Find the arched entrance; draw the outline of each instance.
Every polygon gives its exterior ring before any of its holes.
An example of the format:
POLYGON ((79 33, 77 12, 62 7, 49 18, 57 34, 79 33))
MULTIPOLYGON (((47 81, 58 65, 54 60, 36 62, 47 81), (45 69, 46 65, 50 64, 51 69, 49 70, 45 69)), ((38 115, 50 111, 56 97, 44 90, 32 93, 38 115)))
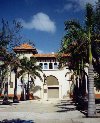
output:
POLYGON ((49 75, 51 76, 47 76, 47 80, 46 78, 47 82, 48 94, 48 98, 59 98, 59 84, 58 80, 55 76, 49 75))

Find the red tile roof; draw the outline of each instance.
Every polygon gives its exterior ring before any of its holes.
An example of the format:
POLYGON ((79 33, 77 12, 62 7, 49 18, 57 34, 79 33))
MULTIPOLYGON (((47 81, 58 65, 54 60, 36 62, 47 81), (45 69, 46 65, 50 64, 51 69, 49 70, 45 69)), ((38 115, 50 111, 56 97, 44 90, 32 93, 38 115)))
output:
POLYGON ((26 43, 23 44, 14 48, 14 50, 21 49, 36 49, 34 48, 30 45, 26 43))
MULTIPOLYGON (((37 58, 42 57, 54 57, 54 58, 58 57, 58 54, 57 53, 53 53, 49 54, 51 53, 47 54, 37 54, 37 52, 36 48, 35 48, 30 45, 26 43, 23 43, 25 44, 21 44, 20 46, 17 46, 13 49, 15 52, 20 51, 25 51, 30 50, 35 51, 36 54, 33 54, 32 57, 39 57, 37 58)), ((61 54, 62 58, 63 57, 71 56, 69 54, 61 54)))
POLYGON ((24 52, 30 51, 33 52, 35 54, 37 54, 38 53, 35 47, 33 47, 30 45, 26 43, 22 44, 19 46, 17 46, 13 49, 15 53, 16 52, 21 52, 19 51, 24 52))
MULTIPOLYGON (((57 57, 59 55, 56 53, 54 54, 35 54, 31 57, 57 57)), ((63 57, 71 56, 69 54, 62 54, 62 58, 63 57)))

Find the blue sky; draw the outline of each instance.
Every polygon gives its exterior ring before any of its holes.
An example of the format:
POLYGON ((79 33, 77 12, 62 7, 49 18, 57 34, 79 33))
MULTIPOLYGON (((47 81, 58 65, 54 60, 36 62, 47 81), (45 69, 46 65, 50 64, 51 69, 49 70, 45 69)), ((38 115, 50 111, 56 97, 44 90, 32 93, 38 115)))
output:
POLYGON ((59 50, 61 40, 64 34, 64 23, 66 20, 75 19, 73 18, 80 20, 82 24, 83 23, 84 15, 84 8, 86 3, 89 2, 93 4, 94 5, 97 0, 0 0, 0 20, 3 18, 9 21, 10 22, 16 19, 20 21, 21 21, 23 28, 21 34, 22 32, 23 42, 28 42, 26 41, 31 40, 35 45, 39 52, 40 53, 46 53, 55 52, 59 50))

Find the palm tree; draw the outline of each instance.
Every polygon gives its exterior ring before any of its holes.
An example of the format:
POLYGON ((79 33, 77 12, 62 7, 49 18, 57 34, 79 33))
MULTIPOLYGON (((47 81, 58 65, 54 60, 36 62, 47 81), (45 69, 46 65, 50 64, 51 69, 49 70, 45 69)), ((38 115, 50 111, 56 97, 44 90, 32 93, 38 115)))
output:
POLYGON ((88 117, 92 117, 96 115, 95 101, 94 86, 94 80, 93 63, 93 54, 92 54, 94 47, 91 46, 93 46, 93 42, 96 41, 97 37, 95 36, 94 25, 95 27, 94 20, 94 15, 93 8, 91 4, 87 4, 86 7, 86 18, 85 25, 83 28, 78 22, 74 20, 68 21, 65 22, 65 29, 67 33, 65 34, 64 39, 62 42, 61 46, 61 50, 59 50, 63 53, 70 53, 70 57, 71 58, 67 59, 70 63, 69 68, 73 69, 74 71, 76 70, 80 71, 78 73, 82 72, 79 70, 84 70, 84 66, 87 62, 89 64, 88 73, 89 86, 88 91, 88 117), (78 66, 82 65, 81 66, 81 67, 78 66))
POLYGON ((93 8, 91 5, 92 4, 87 4, 86 9, 86 21, 87 33, 89 45, 89 61, 88 76, 89 81, 88 96, 88 117, 92 117, 96 115, 95 99, 94 86, 94 74, 93 70, 94 70, 93 66, 93 62, 92 47, 92 33, 93 35, 92 31, 93 31, 94 18, 93 15, 94 17, 93 8))
POLYGON ((3 63, 4 62, 1 67, 2 67, 2 77, 1 81, 2 79, 2 84, 4 84, 5 85, 4 90, 4 95, 3 104, 7 104, 6 105, 11 103, 8 101, 8 82, 9 81, 5 80, 8 75, 10 62, 12 58, 12 54, 8 53, 5 48, 1 46, 0 49, 1 49, 0 54, 0 55, 3 59, 3 63))
POLYGON ((32 84, 32 82, 34 82, 34 79, 37 77, 40 78, 41 81, 43 81, 41 76, 40 73, 41 71, 42 73, 42 70, 40 66, 38 65, 36 65, 36 60, 37 59, 33 58, 29 60, 28 58, 24 57, 24 58, 20 60, 21 65, 21 69, 18 73, 18 76, 21 76, 22 74, 23 78, 26 74, 28 76, 27 79, 28 77, 26 92, 27 90, 27 97, 25 98, 29 99, 29 85, 32 84), (33 81, 32 80, 31 83, 29 81, 30 76, 31 76, 31 78, 33 81))
POLYGON ((5 81, 5 79, 7 75, 7 72, 8 72, 8 66, 5 65, 5 63, 4 63, 0 66, 1 67, 1 71, 0 71, 2 74, 0 76, 1 79, 0 79, 0 82, 1 82, 1 89, 3 87, 4 90, 4 98, 3 98, 3 101, 2 104, 7 105, 11 103, 8 101, 8 82, 7 81, 5 81), (2 71, 2 72, 1 72, 2 71), (3 86, 4 85, 4 86, 3 86))
MULTIPOLYGON (((8 66, 13 63, 14 65, 13 59, 14 61, 15 56, 14 58, 13 55, 9 53, 7 53, 7 50, 10 51, 11 51, 13 46, 15 46, 15 45, 17 41, 17 46, 19 42, 20 44, 19 39, 20 41, 21 37, 19 34, 20 30, 22 27, 20 23, 21 22, 17 22, 14 20, 12 24, 12 25, 9 26, 9 24, 7 20, 6 22, 3 18, 2 20, 2 29, 0 29, 1 30, 0 35, 0 49, 3 49, 3 51, 0 51, 0 56, 1 54, 3 55, 5 62, 4 64, 6 72, 8 70, 8 66), (6 50, 4 49, 8 49, 6 50), (3 54, 1 53, 5 53, 3 54), (11 56, 11 60, 10 58, 11 56)), ((14 70, 16 74, 16 69, 14 69, 14 70)), ((17 78, 17 76, 15 73, 16 77, 14 77, 17 78)), ((14 81, 16 82, 17 80, 17 79, 14 81)), ((15 91, 16 93, 16 90, 15 91)))
MULTIPOLYGON (((2 65, 3 71, 3 77, 4 75, 3 80, 5 78, 6 74, 7 74, 13 70, 15 73, 15 81, 14 96, 13 101, 16 102, 18 102, 17 93, 17 82, 18 74, 17 76, 18 72, 17 73, 18 69, 21 65, 20 66, 20 62, 19 58, 15 57, 16 56, 12 53, 8 53, 4 47, 1 47, 0 57, 1 55, 3 58, 4 64, 2 65)), ((3 104, 7 104, 8 102, 8 89, 6 85, 5 89, 4 94, 3 104)))
POLYGON ((20 63, 20 59, 13 54, 12 53, 12 57, 9 64, 10 66, 11 71, 14 71, 15 75, 15 81, 14 94, 13 101, 14 103, 18 103, 19 101, 18 102, 17 91, 17 86, 18 72, 18 68, 22 65, 20 63))

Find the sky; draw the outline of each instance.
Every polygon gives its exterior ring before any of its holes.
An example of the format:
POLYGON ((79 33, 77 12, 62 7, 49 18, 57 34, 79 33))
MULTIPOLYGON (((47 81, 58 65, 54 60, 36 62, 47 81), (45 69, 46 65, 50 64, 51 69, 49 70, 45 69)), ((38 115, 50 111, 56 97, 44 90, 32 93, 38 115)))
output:
POLYGON ((65 33, 64 28, 64 22, 68 20, 75 19, 79 20, 82 24, 84 23, 85 5, 88 2, 94 5, 98 0, 0 0, 0 20, 1 22, 2 18, 8 21, 8 22, 12 22, 15 18, 18 21, 20 21, 23 27, 21 32, 22 38, 22 42, 28 43, 26 42, 29 41, 29 40, 34 43, 36 48, 37 48, 39 53, 47 53, 56 52, 59 50, 61 41, 65 33))

